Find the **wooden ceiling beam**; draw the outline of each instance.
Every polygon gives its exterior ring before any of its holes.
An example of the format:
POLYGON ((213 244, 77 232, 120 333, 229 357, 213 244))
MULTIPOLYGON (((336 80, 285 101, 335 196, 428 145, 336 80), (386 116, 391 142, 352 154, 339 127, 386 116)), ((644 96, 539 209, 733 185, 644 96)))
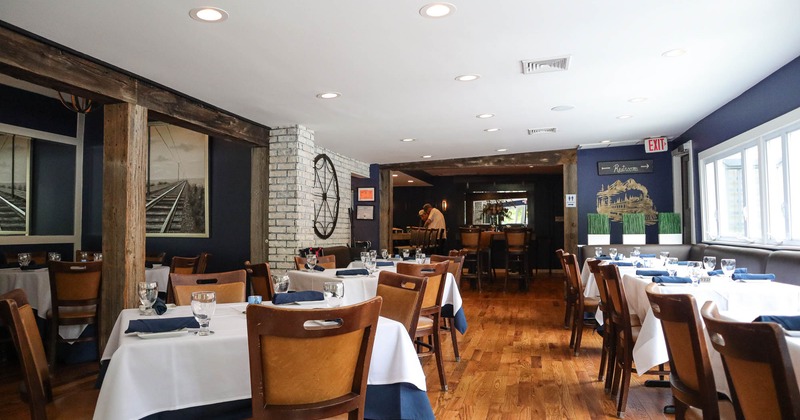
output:
POLYGON ((261 146, 269 146, 269 127, 257 124, 198 100, 180 94, 112 67, 11 29, 0 25, 0 72, 19 79, 67 93, 81 96, 103 103, 123 102, 142 106, 155 113, 177 121, 181 125, 214 136, 246 141, 261 146))
POLYGON ((561 150, 513 154, 437 160, 425 160, 413 162, 380 165, 381 169, 405 171, 419 170, 423 171, 437 169, 469 168, 482 167, 526 166, 545 166, 562 165, 576 162, 577 156, 576 149, 565 149, 561 150))

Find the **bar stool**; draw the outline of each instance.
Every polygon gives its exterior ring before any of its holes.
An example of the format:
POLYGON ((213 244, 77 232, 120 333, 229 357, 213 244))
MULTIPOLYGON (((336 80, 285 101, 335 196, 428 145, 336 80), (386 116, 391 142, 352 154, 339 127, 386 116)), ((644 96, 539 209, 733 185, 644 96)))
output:
POLYGON ((529 256, 528 256, 530 232, 528 228, 520 227, 507 227, 504 232, 506 243, 506 261, 505 266, 506 274, 504 286, 504 292, 506 291, 508 279, 510 276, 510 267, 516 263, 520 279, 523 281, 520 288, 522 290, 527 290, 529 282, 530 273, 529 256))
POLYGON ((464 259, 464 265, 471 271, 470 267, 474 267, 474 271, 462 276, 465 278, 473 279, 477 284, 479 292, 481 291, 481 281, 479 267, 478 249, 479 247, 481 229, 472 227, 459 227, 462 249, 458 252, 464 259))
POLYGON ((490 231, 481 231, 480 234, 477 252, 478 260, 478 267, 477 272, 479 284, 484 273, 489 276, 490 281, 494 282, 495 275, 493 266, 492 265, 492 251, 491 249, 494 233, 490 231))

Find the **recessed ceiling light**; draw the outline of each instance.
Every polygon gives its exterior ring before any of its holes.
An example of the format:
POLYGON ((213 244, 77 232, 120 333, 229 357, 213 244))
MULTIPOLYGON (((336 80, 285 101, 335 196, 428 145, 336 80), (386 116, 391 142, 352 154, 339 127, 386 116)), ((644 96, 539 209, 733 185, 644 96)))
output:
POLYGON ((634 117, 631 115, 627 115, 627 114, 625 115, 621 115, 616 118, 618 119, 628 119, 634 117))
POLYGON ((635 97, 629 99, 628 102, 635 103, 639 103, 647 101, 648 98, 644 97, 635 97))
POLYGON ((486 129, 483 131, 490 132, 496 132, 500 130, 499 128, 488 128, 490 129, 486 129))
POLYGON ((534 165, 528 165, 529 168, 534 168, 534 165))
POLYGON ((426 159, 428 158, 430 158, 433 156, 431 155, 424 155, 420 157, 426 159))
POLYGON ((411 180, 406 181, 409 183, 413 183, 415 181, 411 180))
POLYGON ((224 21, 228 18, 228 13, 222 9, 211 7, 204 7, 202 8, 197 8, 190 10, 189 14, 192 19, 197 20, 203 22, 216 23, 224 21))
POLYGON ((663 57, 677 57, 686 54, 686 50, 682 49, 672 49, 674 50, 669 50, 663 53, 662 54, 663 57))
MULTIPOLYGON (((539 158, 540 162, 549 162, 549 158, 540 158, 540 160, 539 158)), ((532 168, 532 165, 531 166, 532 168)))
POLYGON ((321 93, 316 95, 317 98, 324 99, 330 99, 337 98, 341 96, 341 94, 337 92, 324 92, 326 93, 321 93))
POLYGON ((455 80, 465 82, 472 81, 476 80, 480 78, 480 75, 476 74, 468 74, 464 75, 456 76, 455 80))
POLYGON ((551 111, 566 111, 573 110, 575 107, 571 105, 559 105, 561 106, 556 106, 552 108, 551 107, 551 111))
POLYGON ((424 6, 419 10, 419 14, 424 17, 431 18, 440 18, 445 17, 452 14, 456 11, 456 6, 450 3, 440 2, 431 3, 424 6))
POLYGON ((403 142, 412 142, 416 140, 417 139, 411 138, 405 138, 400 140, 403 142))
POLYGON ((609 143, 612 141, 610 140, 604 140, 599 143, 605 143, 603 144, 607 143, 609 143))
POLYGON ((392 177, 397 177, 400 175, 396 174, 392 174, 392 177))
POLYGON ((487 114, 482 114, 476 115, 476 118, 483 119, 491 118, 495 116, 494 114, 486 113, 487 114))
POLYGON ((496 149, 497 152, 505 152, 509 149, 503 148, 499 148, 501 149, 496 149))

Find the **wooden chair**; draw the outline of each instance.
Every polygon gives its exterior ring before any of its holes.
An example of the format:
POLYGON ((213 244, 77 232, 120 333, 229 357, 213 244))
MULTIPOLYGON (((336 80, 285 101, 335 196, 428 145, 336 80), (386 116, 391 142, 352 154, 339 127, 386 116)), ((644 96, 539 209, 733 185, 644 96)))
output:
POLYGON ((518 266, 518 272, 523 282, 521 289, 527 290, 530 277, 530 266, 529 255, 530 229, 523 227, 507 227, 504 231, 506 246, 506 260, 505 267, 506 273, 504 285, 504 291, 506 291, 508 279, 510 276, 510 268, 515 262, 518 266))
POLYGON ((145 257, 145 261, 147 265, 159 264, 163 265, 165 261, 166 252, 160 252, 158 253, 146 253, 145 257))
POLYGON ((326 418, 345 413, 352 419, 362 419, 364 415, 367 380, 382 298, 376 297, 359 304, 337 308, 296 310, 259 305, 249 305, 246 310, 252 403, 252 415, 254 419, 291 418, 302 419, 326 418))
POLYGON ((496 277, 492 262, 492 244, 494 236, 494 232, 488 231, 481 231, 479 237, 479 243, 477 252, 478 256, 478 274, 479 278, 485 274, 489 276, 489 279, 492 283, 496 277))
POLYGON ((441 319, 441 304, 445 281, 445 276, 448 271, 449 260, 435 264, 425 264, 397 263, 397 273, 423 277, 427 277, 427 284, 422 303, 419 320, 415 335, 415 343, 419 351, 422 347, 428 350, 418 354, 422 357, 435 356, 442 390, 448 389, 444 371, 439 332, 439 327, 441 319), (427 342, 422 340, 427 337, 427 342))
POLYGON ((738 418, 751 419, 800 419, 800 393, 792 361, 789 354, 784 331, 778 324, 766 322, 745 323, 739 322, 728 322, 721 319, 716 304, 710 301, 705 303, 701 311, 712 346, 721 355, 734 407, 738 418))
POLYGON ((718 399, 716 385, 708 353, 708 349, 697 304, 693 296, 688 294, 661 294, 658 290, 660 285, 652 283, 645 289, 653 314, 661 322, 670 362, 670 381, 673 397, 676 403, 676 418, 681 419, 690 414, 690 418, 719 419, 735 419, 734 409, 730 401, 718 399))
POLYGON ((170 269, 170 273, 185 274, 193 274, 197 272, 199 257, 187 257, 173 256, 171 262, 170 269))
POLYGON ((212 254, 205 252, 201 252, 198 257, 197 266, 195 273, 201 274, 206 272, 207 266, 212 254))
POLYGON ((263 300, 271 300, 275 294, 270 267, 268 263, 251 264, 250 261, 245 261, 244 265, 252 288, 253 294, 262 296, 263 300))
MULTIPOLYGON (((328 255, 326 256, 321 256, 317 257, 317 265, 326 269, 336 269, 336 259, 335 255, 328 255)), ((307 259, 303 257, 295 256, 294 258, 297 271, 298 270, 306 270, 306 265, 307 259)))
POLYGON ((459 227, 462 248, 459 253, 464 259, 464 265, 468 265, 468 270, 472 272, 463 277, 474 279, 477 284, 478 290, 480 293, 482 288, 479 267, 478 251, 480 240, 481 228, 465 227, 459 227))
MULTIPOLYGON (((463 272, 464 257, 460 256, 454 256, 430 255, 430 263, 436 263, 445 261, 449 261, 448 270, 454 277, 454 287, 458 287, 460 283, 460 279, 463 272)), ((450 331, 451 339, 453 345, 454 355, 457 362, 461 360, 460 357, 456 336, 456 331, 453 324, 454 320, 454 312, 452 316, 448 316, 444 312, 442 316, 444 328, 450 331)))
POLYGON ((100 389, 87 390, 63 394, 54 399, 50 374, 43 345, 36 322, 36 318, 23 290, 16 289, 0 296, 0 317, 10 328, 11 333, 20 362, 26 393, 25 398, 29 403, 31 419, 35 420, 74 419, 92 419, 100 389))
POLYGON ((609 371, 606 383, 605 389, 607 393, 610 392, 611 386, 610 378, 612 377, 611 371, 613 363, 607 363, 608 360, 613 360, 616 351, 615 328, 610 317, 611 305, 609 301, 607 287, 601 271, 599 267, 603 260, 590 259, 587 263, 589 269, 593 275, 599 291, 600 297, 598 307, 603 313, 603 339, 601 353, 601 359, 598 374, 598 381, 602 381, 604 377, 607 367, 609 371))
MULTIPOLYGON (((48 253, 45 251, 38 251, 34 252, 28 252, 31 256, 31 264, 41 265, 45 265, 47 263, 47 259, 48 253)), ((6 265, 18 265, 18 252, 5 252, 4 254, 6 265)))
POLYGON ((593 322, 588 324, 584 322, 584 313, 588 312, 593 313, 597 310, 599 303, 598 298, 588 297, 584 297, 584 292, 579 268, 576 256, 573 254, 564 254, 562 258, 568 280, 570 285, 568 293, 575 302, 573 306, 572 323, 570 343, 570 347, 574 350, 573 355, 578 356, 580 349, 584 327, 596 327, 596 323, 593 322))
POLYGON ((95 261, 95 253, 102 253, 98 251, 76 250, 75 253, 75 262, 90 262, 95 261), (82 261, 81 254, 86 252, 86 256, 85 261, 82 261))
POLYGON ((569 323, 573 309, 574 301, 573 296, 569 294, 570 283, 569 279, 566 274, 567 270, 564 265, 563 256, 566 252, 562 249, 557 249, 555 253, 564 273, 564 298, 565 306, 564 325, 564 329, 569 329, 570 327, 569 323))
POLYGON ((170 274, 170 282, 172 286, 172 296, 174 296, 175 304, 179 306, 188 305, 191 303, 191 293, 197 291, 212 291, 216 292, 216 303, 233 303, 246 301, 246 274, 245 270, 236 270, 227 272, 198 274, 170 274))
POLYGON ((380 271, 379 275, 376 295, 383 298, 383 305, 381 309, 381 316, 402 323, 408 332, 412 343, 415 338, 420 312, 427 283, 427 278, 420 276, 412 276, 386 271, 380 271))
POLYGON ((48 354, 50 365, 55 367, 57 343, 62 342, 73 343, 78 342, 95 341, 97 345, 98 359, 100 355, 99 334, 100 295, 102 270, 102 261, 92 262, 63 262, 49 261, 48 266, 52 309, 46 313, 50 325, 49 329, 48 354), (64 339, 59 334, 59 326, 64 325, 84 325, 95 324, 94 332, 92 336, 73 339, 64 339))

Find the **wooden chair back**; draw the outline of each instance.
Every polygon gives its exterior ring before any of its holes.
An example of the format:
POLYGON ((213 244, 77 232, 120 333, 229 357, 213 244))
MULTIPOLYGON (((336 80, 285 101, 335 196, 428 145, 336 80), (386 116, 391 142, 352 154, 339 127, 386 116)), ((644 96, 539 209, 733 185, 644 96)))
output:
POLYGON ((462 251, 469 253, 477 252, 479 245, 481 228, 463 227, 459 227, 460 232, 462 251))
MULTIPOLYGON (((325 256, 318 256, 316 265, 322 267, 326 269, 336 269, 336 259, 335 255, 327 255, 325 256)), ((297 271, 306 269, 306 265, 307 259, 303 257, 295 256, 294 258, 297 271)))
POLYGON ((623 283, 619 274, 618 267, 612 264, 598 266, 599 267, 607 289, 607 297, 609 301, 608 309, 609 317, 614 325, 616 331, 621 332, 624 338, 624 344, 628 349, 632 349, 633 343, 631 320, 623 283))
MULTIPOLYGON (((102 267, 102 261, 92 262, 65 262, 49 261, 48 266, 52 307, 50 312, 51 330, 56 334, 51 334, 51 338, 56 338, 59 325, 74 325, 93 324, 98 322, 100 298, 102 267)), ((51 348, 56 348, 51 341, 51 348)), ((54 362, 54 354, 50 357, 54 362)))
POLYGON ((430 263, 436 263, 445 261, 449 261, 448 270, 449 273, 453 274, 456 286, 460 284, 461 276, 463 273, 464 257, 457 254, 455 255, 444 256, 442 255, 430 255, 430 263))
MULTIPOLYGON (((600 260, 592 259, 587 261, 587 264, 590 271, 594 276, 595 282, 597 285, 600 296, 600 309, 604 311, 609 306, 607 285, 600 269, 600 264, 604 261, 600 260)), ((581 285, 583 280, 578 280, 581 281, 581 285)))
POLYGON ((381 309, 381 316, 400 322, 406 328, 412 340, 415 336, 422 303, 422 298, 427 287, 427 279, 422 276, 411 276, 382 270, 379 275, 376 295, 383 297, 383 305, 381 309))
POLYGON ((275 294, 270 267, 268 263, 251 264, 250 261, 245 261, 244 265, 252 287, 253 294, 262 296, 263 300, 271 300, 275 294))
POLYGON ((688 294, 662 294, 658 292, 659 284, 652 283, 645 289, 653 313, 661 322, 670 362, 670 380, 673 397, 686 405, 702 409, 705 418, 719 418, 720 414, 715 381, 709 358, 707 345, 697 304, 693 296, 688 294))
POLYGON ((245 269, 226 272, 198 274, 181 274, 171 273, 170 278, 175 304, 179 306, 188 305, 191 303, 191 293, 197 291, 212 291, 216 292, 216 303, 229 303, 244 302, 246 299, 245 295, 246 275, 245 269))
MULTIPOLYGON (((45 265, 47 263, 47 259, 48 253, 45 251, 38 251, 34 252, 28 252, 31 256, 31 264, 41 265, 45 265)), ((6 264, 11 265, 18 265, 18 252, 5 252, 4 255, 6 264)))
POLYGON ((159 252, 157 253, 147 253, 145 256, 145 262, 148 264, 159 264, 163 265, 165 261, 166 252, 159 252))
POLYGON ((193 274, 197 272, 199 257, 187 257, 173 256, 171 262, 170 269, 170 273, 185 274, 193 274))
POLYGON ((564 266, 569 286, 568 294, 577 297, 582 303, 583 293, 583 288, 580 270, 575 254, 564 253, 562 257, 562 262, 564 266))
POLYGON ((523 253, 527 252, 530 235, 530 231, 528 228, 520 227, 507 227, 504 231, 506 243, 506 249, 508 253, 523 253))
POLYGON ((778 324, 766 322, 745 323, 741 322, 728 322, 721 319, 716 304, 711 301, 705 303, 701 311, 712 346, 721 354, 733 404, 738 418, 755 419, 800 419, 800 392, 786 342, 785 333, 778 324))
POLYGON ((488 231, 481 231, 480 233, 479 240, 478 251, 482 252, 491 250, 491 247, 494 235, 494 232, 488 231))
POLYGON ((201 252, 198 257, 197 266, 195 272, 199 274, 206 273, 207 267, 212 254, 205 252, 201 252))
POLYGON ((382 298, 376 297, 359 304, 337 308, 323 309, 294 310, 260 305, 250 305, 246 308, 252 403, 252 415, 254 419, 282 418, 324 418, 350 412, 350 418, 363 418, 367 380, 382 298))
POLYGON ((425 293, 423 297, 421 315, 427 315, 433 313, 437 313, 440 311, 443 292, 445 281, 445 276, 448 271, 449 261, 445 261, 434 264, 420 264, 397 262, 397 273, 409 275, 417 277, 425 277, 428 279, 425 293))

